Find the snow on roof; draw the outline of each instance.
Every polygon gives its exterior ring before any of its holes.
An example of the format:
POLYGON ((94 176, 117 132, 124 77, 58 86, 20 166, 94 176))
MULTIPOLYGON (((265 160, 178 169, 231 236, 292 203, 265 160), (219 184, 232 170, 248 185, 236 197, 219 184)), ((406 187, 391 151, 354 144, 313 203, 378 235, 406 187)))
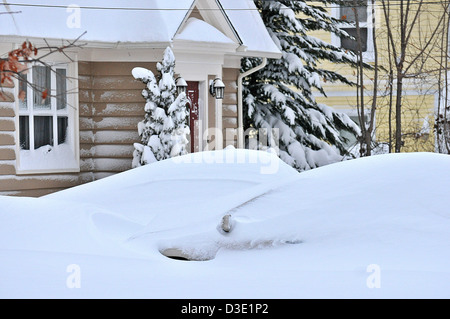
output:
POLYGON ((181 40, 188 40, 200 42, 228 43, 232 44, 236 43, 229 38, 220 31, 204 21, 194 18, 189 18, 186 23, 182 30, 176 35, 174 39, 181 40))
POLYGON ((30 6, 9 5, 11 11, 20 11, 22 12, 8 16, 3 16, 0 20, 0 35, 17 35, 27 37, 52 38, 59 39, 74 39, 87 30, 87 34, 82 37, 86 41, 117 42, 166 42, 170 41, 192 4, 194 0, 153 0, 149 1, 127 0, 117 0, 112 2, 108 0, 98 0, 94 2, 85 0, 80 0, 75 3, 80 9, 78 10, 72 8, 74 1, 70 0, 41 0, 38 5, 47 5, 53 7, 43 7, 37 6, 34 0, 21 0, 19 4, 25 4, 30 6), (139 8, 139 10, 131 10, 131 8, 139 8))
MULTIPOLYGON (((181 34, 176 35, 181 25, 197 0, 117 0, 113 1, 105 0, 98 0, 94 2, 85 0, 76 1, 75 8, 72 0, 41 0, 38 5, 34 0, 21 0, 20 3, 0 6, 0 11, 20 12, 9 15, 2 15, 0 22, 0 36, 20 36, 30 38, 63 39, 77 39, 83 32, 87 31, 82 40, 92 42, 119 43, 170 43, 174 38, 205 41, 212 41, 226 43, 230 40, 215 31, 213 27, 201 22, 192 20, 181 30, 181 34)), ((247 47, 249 51, 271 56, 278 55, 279 51, 271 39, 254 5, 252 0, 220 0, 232 25, 230 25, 244 41, 243 45, 247 47)))
POLYGON ((274 42, 268 32, 253 1, 254 0, 220 0, 221 4, 234 27, 237 31, 244 44, 247 48, 247 55, 257 55, 264 52, 265 56, 279 58, 281 54, 279 49, 274 42))

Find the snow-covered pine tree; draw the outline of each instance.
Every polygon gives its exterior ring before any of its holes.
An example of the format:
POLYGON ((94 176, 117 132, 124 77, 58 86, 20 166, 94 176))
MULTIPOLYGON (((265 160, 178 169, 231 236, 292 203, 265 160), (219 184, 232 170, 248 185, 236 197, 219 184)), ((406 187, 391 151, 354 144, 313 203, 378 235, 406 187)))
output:
POLYGON ((138 124, 138 132, 141 139, 141 143, 134 143, 135 150, 133 156, 133 161, 132 166, 136 167, 187 153, 186 147, 188 143, 187 135, 189 134, 188 119, 189 114, 188 107, 188 100, 184 92, 176 96, 176 86, 174 77, 175 59, 172 51, 169 46, 165 51, 162 62, 157 64, 157 69, 160 74, 157 78, 153 72, 147 69, 138 67, 132 70, 132 74, 134 78, 142 81, 146 86, 142 92, 142 96, 146 99, 144 120, 138 124))
MULTIPOLYGON (((254 128, 258 130, 278 131, 279 155, 281 159, 300 171, 324 165, 341 160, 346 151, 344 144, 345 140, 340 134, 340 130, 346 130, 356 135, 360 134, 359 127, 345 114, 337 112, 330 107, 317 103, 313 95, 314 88, 323 94, 322 81, 333 82, 339 81, 344 83, 351 84, 346 78, 335 72, 321 68, 318 63, 325 61, 355 65, 357 60, 354 54, 309 35, 310 31, 323 30, 341 36, 349 36, 338 28, 338 24, 344 22, 331 17, 322 6, 313 5, 301 0, 254 0, 269 33, 282 52, 282 58, 278 60, 270 59, 266 67, 245 79, 243 92, 244 104, 244 129, 254 128)), ((242 61, 242 72, 246 71, 261 63, 261 59, 245 57, 242 61)), ((319 0, 323 4, 329 4, 336 1, 319 0)))

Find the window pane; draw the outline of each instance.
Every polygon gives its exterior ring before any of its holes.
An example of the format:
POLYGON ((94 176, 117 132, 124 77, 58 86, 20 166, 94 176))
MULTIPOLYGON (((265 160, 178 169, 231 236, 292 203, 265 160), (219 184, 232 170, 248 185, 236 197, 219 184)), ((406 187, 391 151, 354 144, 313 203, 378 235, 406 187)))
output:
MULTIPOLYGON (((340 130, 340 136, 348 141, 344 142, 344 147, 348 150, 353 147, 358 143, 357 137, 345 130, 340 130)), ((359 127, 360 127, 359 118, 359 116, 355 115, 350 116, 349 114, 349 118, 359 127)), ((367 125, 369 121, 369 117, 366 113, 365 118, 365 124, 367 125)))
POLYGON ((27 75, 25 74, 18 74, 19 84, 19 107, 20 109, 25 110, 28 108, 27 105, 27 75))
POLYGON ((20 116, 19 119, 19 126, 20 144, 20 148, 24 150, 29 150, 30 148, 30 142, 29 135, 30 137, 29 126, 29 116, 20 116))
POLYGON ((56 69, 56 92, 57 110, 67 109, 66 108, 67 100, 66 96, 67 92, 67 84, 66 73, 66 69, 56 69))
POLYGON ((340 10, 340 19, 345 20, 351 22, 356 22, 355 15, 355 10, 357 11, 358 15, 358 21, 363 23, 367 22, 367 10, 368 4, 367 6, 368 1, 366 0, 356 0, 356 6, 354 1, 353 0, 344 1, 344 4, 341 5, 340 10))
POLYGON ((58 117, 57 121, 58 123, 58 144, 61 144, 65 142, 66 141, 68 122, 68 118, 66 117, 58 117))
POLYGON ((43 66, 33 66, 33 85, 35 86, 33 104, 35 109, 51 109, 51 102, 50 98, 51 88, 51 71, 49 67, 43 66), (45 99, 43 99, 43 95, 47 95, 45 99))
MULTIPOLYGON (((356 41, 356 37, 357 33, 355 28, 343 28, 342 30, 346 31, 349 35, 355 38, 355 40, 350 39, 341 37, 341 46, 342 48, 350 50, 354 52, 359 52, 358 46, 358 42, 356 41)), ((367 28, 360 28, 361 42, 362 48, 362 52, 366 52, 367 50, 367 34, 368 36, 367 28)))
POLYGON ((45 145, 49 145, 53 146, 53 121, 51 116, 34 116, 34 137, 35 149, 45 145))

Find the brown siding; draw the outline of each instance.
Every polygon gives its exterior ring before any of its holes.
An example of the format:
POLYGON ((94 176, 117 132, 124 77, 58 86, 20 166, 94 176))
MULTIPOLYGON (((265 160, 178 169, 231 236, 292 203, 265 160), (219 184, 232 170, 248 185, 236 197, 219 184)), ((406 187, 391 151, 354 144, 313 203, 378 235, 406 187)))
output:
POLYGON ((17 192, 21 193, 36 194, 31 196, 37 196, 37 194, 50 193, 45 190, 59 190, 78 185, 79 181, 77 174, 69 174, 63 175, 57 174, 39 175, 13 176, 12 174, 8 176, 0 176, 0 194, 17 192))
POLYGON ((137 124, 143 119, 145 101, 141 94, 144 84, 140 81, 134 79, 131 72, 134 67, 143 67, 151 70, 156 73, 156 63, 136 63, 130 62, 126 63, 106 62, 79 62, 80 91, 80 147, 81 169, 82 173, 91 173, 88 178, 96 179, 103 176, 124 171, 131 168, 133 149, 133 143, 138 142, 137 124))
POLYGON ((239 69, 229 68, 223 68, 223 81, 225 85, 225 93, 224 98, 222 104, 222 118, 223 116, 222 122, 224 133, 224 141, 223 146, 225 147, 229 145, 237 146, 237 132, 238 124, 237 101, 237 81, 240 71, 239 69))
POLYGON ((14 104, 12 103, 0 102, 0 117, 9 117, 14 118, 15 114, 14 104))
POLYGON ((133 148, 133 143, 138 141, 137 123, 143 119, 145 102, 141 95, 144 86, 141 81, 134 80, 131 73, 133 67, 144 67, 156 72, 155 63, 78 62, 79 100, 80 154, 80 173, 56 174, 34 174, 17 176, 15 170, 16 160, 15 147, 15 110, 13 89, 9 88, 5 89, 6 94, 4 98, 0 99, 0 194, 6 195, 29 196, 40 196, 105 177, 131 168, 133 148))
MULTIPOLYGON (((133 148, 133 143, 138 142, 137 123, 143 119, 145 101, 141 95, 144 85, 139 81, 133 79, 131 72, 134 67, 145 67, 156 73, 156 63, 88 62, 78 62, 79 96, 80 162, 80 173, 24 175, 17 176, 15 172, 16 158, 15 150, 16 144, 15 110, 13 89, 9 88, 5 89, 6 97, 0 100, 0 194, 27 196, 39 196, 109 176, 131 168, 133 148)), ((225 68, 223 72, 223 80, 226 86, 222 112, 224 133, 235 133, 237 126, 237 78, 239 74, 239 69, 225 68)), ((208 103, 209 111, 209 127, 215 127, 215 107, 214 98, 208 103)), ((233 134, 231 140, 235 144, 237 136, 233 134)), ((224 134, 225 141, 230 139, 224 134)))
POLYGON ((15 150, 13 146, 9 147, 3 148, 0 148, 0 161, 4 160, 14 160, 16 159, 15 150))
POLYGON ((14 177, 16 172, 15 167, 15 113, 14 93, 13 86, 10 82, 8 85, 3 85, 0 89, 2 92, 0 99, 0 195, 2 189, 14 190, 10 182, 2 179, 9 176, 14 177))
POLYGON ((0 166, 0 175, 13 175, 16 173, 14 164, 11 162, 7 163, 9 162, 4 161, 0 166))
POLYGON ((14 97, 13 93, 6 91, 2 91, 0 95, 0 102, 14 102, 14 97))
POLYGON ((10 131, 14 132, 15 128, 15 123, 14 118, 8 117, 10 118, 0 118, 0 131, 10 131))
POLYGON ((8 88, 14 88, 14 84, 13 79, 7 78, 5 78, 4 81, 1 86, 3 89, 8 88))
POLYGON ((0 146, 9 145, 15 145, 15 143, 14 132, 0 132, 0 146))

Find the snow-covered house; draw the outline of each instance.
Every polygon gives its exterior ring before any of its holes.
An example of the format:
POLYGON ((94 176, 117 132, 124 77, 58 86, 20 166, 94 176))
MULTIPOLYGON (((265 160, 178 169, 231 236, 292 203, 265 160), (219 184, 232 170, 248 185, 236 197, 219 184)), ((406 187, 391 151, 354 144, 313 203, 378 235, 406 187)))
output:
POLYGON ((0 5, 0 10, 11 12, 0 17, 0 53, 7 53, 28 39, 36 46, 60 46, 74 40, 87 31, 76 43, 82 46, 70 48, 64 54, 54 53, 44 58, 54 71, 42 65, 34 65, 27 74, 27 80, 34 84, 51 88, 52 96, 44 100, 29 87, 23 100, 17 98, 21 85, 17 80, 14 86, 2 87, 4 93, 0 102, 0 194, 38 196, 108 176, 131 168, 133 143, 139 140, 136 124, 143 119, 145 101, 141 95, 143 84, 132 77, 131 70, 140 66, 154 71, 166 48, 170 45, 176 57, 176 73, 187 81, 191 107, 191 117, 198 119, 200 134, 191 134, 192 145, 198 145, 193 151, 224 147, 226 142, 242 148, 242 109, 240 95, 240 61, 242 57, 279 58, 281 54, 265 28, 252 0, 204 0, 90 1, 80 0, 74 6, 71 1, 41 1, 37 4, 31 0, 22 0, 19 5, 0 5), (225 85, 224 99, 217 99, 210 92, 210 85, 218 77, 225 85))

